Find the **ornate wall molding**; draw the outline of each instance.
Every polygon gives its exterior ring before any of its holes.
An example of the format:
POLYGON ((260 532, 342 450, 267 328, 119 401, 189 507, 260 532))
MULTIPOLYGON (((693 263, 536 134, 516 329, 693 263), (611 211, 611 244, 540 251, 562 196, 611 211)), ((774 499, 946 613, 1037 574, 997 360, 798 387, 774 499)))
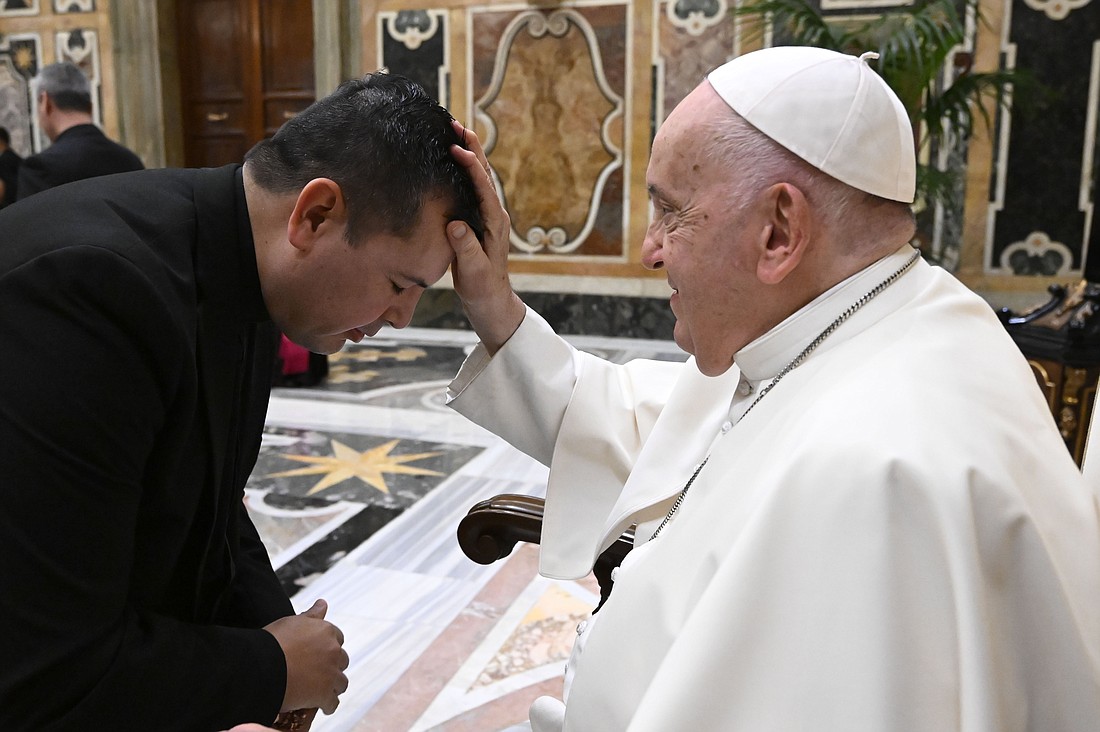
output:
POLYGON ((0 0, 0 17, 11 16, 35 16, 40 14, 39 0, 0 0))
POLYGON ((1024 0, 1025 4, 1032 9, 1043 13, 1052 20, 1059 21, 1066 19, 1072 11, 1083 7, 1089 4, 1090 0, 1024 0))
POLYGON ((410 50, 415 51, 426 41, 434 37, 442 26, 445 15, 443 11, 412 10, 404 10, 393 13, 379 13, 380 17, 387 17, 391 20, 387 25, 386 30, 392 39, 402 43, 410 50))
POLYGON ((1083 3, 1074 7, 1084 8, 1080 22, 1051 24, 1049 15, 1013 11, 1013 2, 1005 0, 1001 43, 1003 69, 1025 68, 1052 93, 1043 107, 1022 115, 1013 108, 1019 102, 1010 94, 1008 110, 1000 113, 994 159, 994 170, 987 219, 984 259, 986 271, 993 274, 1099 276, 1100 272, 1085 273, 1089 247, 1098 243, 1092 215, 1097 172, 1094 164, 1097 124, 1097 90, 1100 85, 1100 45, 1095 30, 1100 14, 1100 5, 1083 3), (1030 264, 1023 266, 1023 242, 1038 242, 1047 254, 1029 250, 1030 264), (1055 257, 1059 258, 1057 270, 1050 273, 1055 257), (1037 231, 1046 239, 1035 239, 1037 231))
POLYGON ((86 13, 95 12, 96 8, 96 4, 95 0, 53 0, 53 4, 54 12, 58 14, 81 13, 86 13))
POLYGON ((1025 240, 1016 242, 1005 248, 1001 255, 1000 265, 1002 269, 1018 275, 1066 276, 1070 274, 1070 265, 1072 261, 1072 251, 1064 244, 1054 241, 1044 232, 1037 231, 1031 233, 1025 240))
POLYGON ((439 9, 421 9, 417 10, 382 11, 377 14, 378 41, 378 67, 407 76, 421 84, 444 106, 450 106, 449 77, 450 73, 449 60, 450 55, 447 11, 439 9))
POLYGON ((1100 259, 1100 250, 1091 256, 1089 243, 1091 239, 1094 246, 1100 245, 1096 240, 1100 237, 1094 231, 1095 222, 1094 217, 1096 176, 1096 153, 1100 121, 1098 113, 1100 106, 1100 39, 1093 42, 1089 75, 1087 110, 1080 176, 1078 208, 1084 213, 1084 234, 1082 270, 1095 268, 1089 266, 1090 259, 1100 259))
POLYGON ((694 36, 700 36, 707 29, 727 19, 728 7, 726 0, 675 0, 665 3, 665 16, 674 27, 679 28, 694 36))
POLYGON ((624 166, 621 142, 624 98, 609 85, 596 32, 584 14, 568 7, 547 12, 533 10, 517 13, 504 30, 497 45, 491 79, 484 94, 473 104, 477 122, 483 127, 486 151, 493 163, 498 191, 512 215, 511 244, 524 253, 574 254, 593 232, 608 178, 624 166), (543 171, 561 175, 564 200, 560 206, 548 206, 536 200, 527 179, 543 171), (573 148, 570 156, 564 156, 543 141, 568 142, 573 148), (577 200, 580 192, 588 190, 587 200, 577 200), (508 121, 498 126, 498 118, 508 121))
POLYGON ((888 10, 889 8, 913 5, 913 0, 821 0, 821 8, 823 11, 854 10, 868 11, 871 12, 883 10, 888 10))

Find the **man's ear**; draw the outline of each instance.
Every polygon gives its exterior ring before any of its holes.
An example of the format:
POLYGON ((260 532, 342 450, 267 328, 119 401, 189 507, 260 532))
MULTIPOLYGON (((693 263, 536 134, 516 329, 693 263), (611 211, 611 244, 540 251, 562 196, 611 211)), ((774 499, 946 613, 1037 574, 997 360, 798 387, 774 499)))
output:
POLYGON ((298 195, 287 226, 287 238, 294 247, 302 251, 308 251, 316 241, 327 235, 338 233, 342 236, 347 222, 347 215, 344 197, 339 186, 335 181, 325 178, 318 178, 310 181, 304 186, 298 195))
POLYGON ((766 284, 778 284, 797 268, 807 250, 810 238, 811 214, 809 204, 800 189, 788 183, 777 183, 763 193, 770 222, 761 233, 757 274, 760 281, 766 284))

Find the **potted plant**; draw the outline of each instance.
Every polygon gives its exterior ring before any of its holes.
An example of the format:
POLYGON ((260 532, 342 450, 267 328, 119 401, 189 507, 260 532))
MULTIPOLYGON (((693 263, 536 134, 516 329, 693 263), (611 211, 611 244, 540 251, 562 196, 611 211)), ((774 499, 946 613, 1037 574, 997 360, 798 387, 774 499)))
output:
MULTIPOLYGON (((972 54, 963 50, 966 30, 954 0, 920 0, 870 19, 839 16, 826 18, 819 9, 806 0, 746 0, 731 12, 749 22, 748 38, 759 37, 769 29, 773 35, 771 45, 809 45, 856 55, 875 50, 880 58, 872 65, 895 91, 909 113, 914 130, 918 164, 915 209, 918 215, 918 235, 925 257, 939 261, 944 247, 933 247, 928 234, 932 215, 938 206, 961 211, 964 181, 956 168, 937 164, 942 152, 954 151, 971 139, 976 119, 980 117, 988 130, 993 130, 994 118, 990 110, 1007 104, 1009 91, 1019 97, 1022 86, 1032 87, 1027 76, 1018 71, 974 72, 972 54)), ((981 22, 977 0, 962 0, 963 10, 981 22)))

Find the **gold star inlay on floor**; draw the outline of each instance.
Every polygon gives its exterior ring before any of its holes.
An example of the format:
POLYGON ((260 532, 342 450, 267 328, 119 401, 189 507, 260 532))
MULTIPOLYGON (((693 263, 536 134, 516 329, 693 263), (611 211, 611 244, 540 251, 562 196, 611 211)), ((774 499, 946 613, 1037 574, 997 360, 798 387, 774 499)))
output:
POLYGON ((313 467, 298 468, 271 474, 267 477, 287 477, 307 475, 323 475, 320 481, 309 490, 307 495, 312 495, 354 477, 385 493, 390 493, 383 473, 441 476, 441 472, 405 465, 411 462, 437 456, 441 452, 434 452, 405 455, 390 455, 391 450, 401 441, 396 439, 360 452, 334 439, 331 443, 334 455, 330 456, 308 456, 284 454, 285 459, 307 463, 313 463, 313 467))
POLYGON ((362 363, 378 363, 385 359, 389 359, 396 362, 406 363, 418 360, 426 356, 426 351, 420 348, 410 347, 405 347, 395 350, 388 350, 366 347, 354 347, 345 349, 329 356, 330 362, 337 363, 347 361, 362 363))
POLYGON ((333 384, 346 383, 363 383, 371 381, 380 375, 380 372, 372 370, 354 371, 350 371, 348 367, 343 365, 332 366, 327 377, 328 382, 333 384))

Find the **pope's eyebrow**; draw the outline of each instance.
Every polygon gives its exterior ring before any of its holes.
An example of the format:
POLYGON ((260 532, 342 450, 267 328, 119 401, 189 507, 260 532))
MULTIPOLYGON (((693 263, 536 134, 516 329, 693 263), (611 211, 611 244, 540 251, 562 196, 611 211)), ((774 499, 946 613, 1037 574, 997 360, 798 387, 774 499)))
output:
POLYGON ((659 199, 666 202, 675 204, 665 192, 660 187, 655 184, 649 183, 651 184, 647 184, 647 190, 650 197, 659 199))

